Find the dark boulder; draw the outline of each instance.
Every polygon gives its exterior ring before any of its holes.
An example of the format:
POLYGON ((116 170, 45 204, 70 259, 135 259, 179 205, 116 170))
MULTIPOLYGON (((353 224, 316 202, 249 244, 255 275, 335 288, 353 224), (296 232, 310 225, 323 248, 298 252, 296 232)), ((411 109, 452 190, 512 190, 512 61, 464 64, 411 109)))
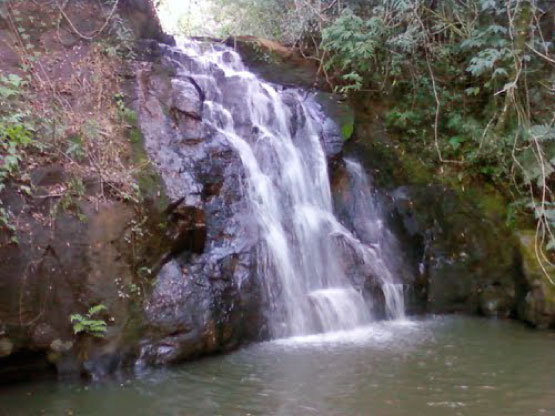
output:
POLYGON ((138 76, 137 109, 147 151, 164 181, 168 196, 173 201, 168 208, 175 224, 172 250, 157 275, 151 295, 146 299, 144 334, 140 343, 140 365, 170 364, 201 355, 232 349, 244 342, 262 337, 263 323, 260 314, 260 297, 256 268, 257 231, 252 229, 244 196, 244 170, 238 154, 225 138, 202 122, 202 93, 189 77, 176 75, 172 68, 185 59, 169 49, 161 66, 149 66, 142 69, 138 76), (198 132, 196 140, 187 139, 181 127, 185 118, 188 124, 186 130, 198 132))
POLYGON ((501 223, 487 216, 469 201, 463 199, 456 193, 443 185, 429 186, 408 186, 397 188, 392 194, 391 208, 401 223, 404 235, 403 240, 411 246, 412 258, 420 275, 415 290, 420 293, 426 305, 425 310, 432 313, 451 313, 456 312, 477 313, 488 316, 508 317, 514 314, 517 300, 516 286, 520 278, 518 268, 518 254, 513 236, 501 223))
POLYGON ((535 230, 520 231, 517 236, 519 243, 520 254, 522 262, 522 273, 525 279, 518 287, 519 300, 517 312, 520 319, 538 328, 544 329, 549 328, 555 328, 555 286, 551 280, 555 273, 555 267, 545 262, 541 266, 538 261, 536 247, 538 243, 535 230))

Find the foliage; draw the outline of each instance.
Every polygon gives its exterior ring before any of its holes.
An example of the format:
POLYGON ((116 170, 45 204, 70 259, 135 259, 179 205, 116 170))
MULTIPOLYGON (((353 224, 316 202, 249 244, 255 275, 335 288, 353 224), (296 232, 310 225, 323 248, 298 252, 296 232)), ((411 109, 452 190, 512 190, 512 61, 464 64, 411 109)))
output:
MULTIPOLYGON (((21 99, 23 88, 27 85, 27 81, 15 74, 10 74, 6 76, 0 76, 0 193, 5 188, 8 180, 15 177, 19 172, 20 167, 25 155, 25 150, 32 142, 32 134, 34 130, 34 126, 28 121, 29 117, 28 113, 19 109, 18 104, 21 99)), ((4 227, 13 232, 16 230, 10 220, 10 213, 6 208, 2 207, 0 202, 0 227, 4 227)), ((19 187, 22 192, 26 194, 31 194, 31 188, 25 184, 21 184, 19 187)), ((12 238, 12 242, 17 242, 15 235, 12 238)))
POLYGON ((251 35, 265 38, 278 39, 283 43, 296 44, 303 40, 308 33, 317 33, 320 29, 320 15, 324 9, 335 10, 334 5, 339 2, 331 0, 184 0, 160 0, 156 2, 163 21, 177 21, 177 27, 166 27, 171 31, 176 31, 185 35, 223 37, 231 35, 251 35), (176 9, 179 16, 174 16, 176 9))
POLYGON ((78 203, 79 199, 85 196, 85 186, 82 180, 78 177, 72 177, 67 183, 65 191, 58 200, 52 207, 49 214, 54 218, 61 209, 61 211, 73 213, 81 222, 86 222, 87 218, 83 213, 78 203))
POLYGON ((22 150, 31 143, 33 127, 30 123, 26 121, 28 114, 24 112, 17 110, 14 104, 20 97, 23 87, 28 83, 16 74, 10 74, 7 76, 0 76, 0 98, 2 102, 0 106, 0 154, 2 158, 0 166, 0 192, 5 186, 5 180, 16 172, 23 157, 22 150))
MULTIPOLYGON (((335 85, 342 93, 364 90, 412 98, 393 107, 387 117, 388 125, 414 137, 425 132, 421 128, 436 122, 430 107, 435 103, 441 106, 442 118, 439 122, 439 150, 483 172, 490 171, 487 166, 483 166, 484 160, 492 160, 504 168, 499 180, 507 181, 512 172, 506 161, 513 158, 513 149, 518 142, 538 156, 530 144, 538 142, 542 145, 551 137, 551 122, 544 106, 552 97, 552 88, 531 82, 531 74, 548 76, 549 66, 533 50, 549 51, 552 45, 541 38, 541 32, 530 16, 537 16, 540 12, 532 2, 468 1, 464 3, 448 1, 446 5, 435 10, 426 7, 423 2, 409 1, 383 2, 367 11, 368 18, 364 19, 347 8, 322 34, 322 47, 330 56, 325 63, 325 68, 332 72, 335 85), (520 22, 523 27, 514 27, 520 22)), ((524 180, 537 179, 539 172, 549 175, 553 169, 550 165, 532 166, 522 163, 524 180)), ((544 146, 540 152, 546 155, 551 152, 544 146)))
POLYGON ((104 51, 108 56, 113 58, 118 57, 126 59, 133 59, 137 56, 134 50, 135 37, 132 30, 126 23, 124 19, 115 12, 110 22, 110 37, 108 41, 104 41, 104 51))
MULTIPOLYGON (((388 22, 385 17, 376 10, 376 14, 366 20, 356 15, 347 7, 332 25, 322 31, 322 48, 329 53, 330 57, 325 64, 326 69, 337 68, 341 73, 340 78, 344 84, 338 89, 342 92, 357 91, 363 89, 364 85, 371 81, 378 81, 389 73, 397 75, 400 71, 401 60, 391 51, 404 55, 410 55, 415 48, 418 37, 412 21, 407 22, 412 26, 407 28, 403 36, 398 36, 393 29, 397 21, 388 22)), ((395 20, 399 19, 406 12, 403 8, 395 20)))
POLYGON ((96 319, 94 318, 102 312, 107 310, 106 306, 102 304, 97 304, 99 305, 92 306, 85 315, 75 314, 70 315, 70 321, 73 325, 74 334, 78 334, 83 333, 91 335, 95 337, 104 337, 107 330, 107 324, 105 320, 101 319, 96 319))

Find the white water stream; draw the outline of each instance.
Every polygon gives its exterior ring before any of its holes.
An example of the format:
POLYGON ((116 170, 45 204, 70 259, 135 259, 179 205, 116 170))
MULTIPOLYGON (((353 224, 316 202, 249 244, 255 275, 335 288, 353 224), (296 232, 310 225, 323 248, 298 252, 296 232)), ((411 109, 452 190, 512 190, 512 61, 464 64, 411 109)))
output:
MULTIPOLYGON (((182 65, 183 74, 193 77, 205 94, 203 120, 226 137, 239 153, 246 172, 246 196, 251 206, 252 220, 258 226, 261 242, 258 259, 259 277, 263 279, 271 333, 275 338, 348 330, 364 326, 373 320, 370 305, 373 299, 363 296, 361 288, 356 288, 347 274, 341 254, 341 244, 348 246, 380 280, 385 302, 387 316, 392 319, 404 318, 402 285, 397 283, 383 260, 378 246, 363 243, 334 217, 326 158, 321 141, 323 115, 318 105, 304 92, 291 89, 281 89, 259 79, 245 68, 238 54, 229 48, 186 41, 179 46, 191 61, 182 65)), ((368 212, 367 227, 377 232, 376 226, 381 225, 376 212, 368 212)), ((347 167, 352 174, 360 175, 361 169, 355 162, 347 162, 347 167)))

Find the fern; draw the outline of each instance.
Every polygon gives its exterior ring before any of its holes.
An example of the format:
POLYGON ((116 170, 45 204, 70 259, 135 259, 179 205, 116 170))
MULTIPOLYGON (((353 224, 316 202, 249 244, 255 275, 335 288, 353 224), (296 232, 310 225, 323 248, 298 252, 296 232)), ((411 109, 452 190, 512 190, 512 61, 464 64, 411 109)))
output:
POLYGON ((85 333, 95 337, 104 337, 107 330, 107 323, 102 319, 93 319, 95 315, 107 310, 106 306, 102 304, 91 306, 85 315, 77 314, 70 314, 70 321, 73 325, 74 334, 85 333))

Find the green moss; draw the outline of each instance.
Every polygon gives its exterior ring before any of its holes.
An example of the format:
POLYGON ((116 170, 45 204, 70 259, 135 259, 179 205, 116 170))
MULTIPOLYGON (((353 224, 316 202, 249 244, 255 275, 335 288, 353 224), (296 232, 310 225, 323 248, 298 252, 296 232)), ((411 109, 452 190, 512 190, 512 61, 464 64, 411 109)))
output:
POLYGON ((249 57, 255 62, 264 62, 270 64, 279 64, 281 60, 279 55, 274 52, 262 47, 258 42, 249 42, 251 47, 252 52, 249 57))
POLYGON ((354 120, 353 120, 349 123, 343 124, 341 128, 341 133, 342 137, 344 140, 348 140, 352 135, 354 131, 354 120))
POLYGON ((436 182, 442 177, 434 175, 430 168, 413 154, 406 152, 398 152, 400 164, 402 165, 397 168, 401 169, 406 177, 410 178, 411 182, 418 184, 426 184, 436 182))
POLYGON ((552 285, 545 273, 546 272, 551 276, 551 279, 555 278, 555 267, 551 266, 548 264, 543 264, 545 272, 539 262, 536 255, 536 234, 535 230, 522 230, 518 232, 518 236, 520 243, 520 250, 522 258, 524 274, 530 286, 533 287, 537 286, 541 288, 544 295, 545 301, 548 307, 555 308, 555 285, 552 285))
POLYGON ((127 136, 131 143, 132 151, 132 157, 133 163, 137 166, 143 167, 138 170, 135 176, 142 197, 148 199, 154 203, 156 209, 161 212, 166 208, 169 203, 165 190, 162 178, 160 176, 151 165, 150 160, 144 148, 143 137, 138 125, 137 117, 135 112, 129 111, 125 121, 130 125, 127 136))
POLYGON ((461 197, 465 198, 471 202, 482 212, 485 217, 494 218, 505 223, 507 218, 507 200, 500 192, 491 185, 486 183, 481 183, 477 184, 471 184, 465 187, 463 192, 461 186, 458 186, 461 197))

